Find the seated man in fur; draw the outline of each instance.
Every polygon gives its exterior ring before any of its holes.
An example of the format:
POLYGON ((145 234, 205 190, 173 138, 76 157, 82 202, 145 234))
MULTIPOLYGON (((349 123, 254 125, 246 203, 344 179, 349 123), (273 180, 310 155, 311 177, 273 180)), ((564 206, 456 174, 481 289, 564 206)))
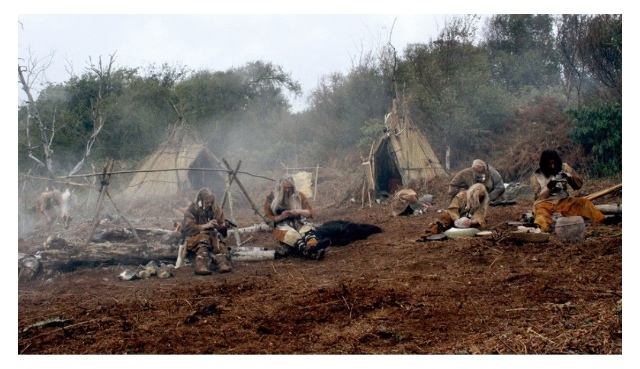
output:
POLYGON ((209 275, 212 273, 210 266, 214 267, 219 273, 227 273, 232 271, 232 266, 229 260, 227 247, 221 237, 226 237, 229 224, 225 219, 224 211, 215 204, 215 195, 209 188, 202 188, 198 193, 196 199, 190 205, 184 214, 184 219, 181 228, 182 233, 185 238, 186 251, 195 254, 195 275, 209 275))
POLYGON ((327 239, 319 240, 317 239, 315 226, 307 220, 313 218, 313 209, 304 193, 299 191, 292 176, 284 176, 280 180, 276 189, 267 196, 264 205, 265 216, 273 223, 273 235, 287 250, 280 256, 285 256, 292 252, 308 259, 321 260, 325 257, 325 250, 331 242, 327 239))

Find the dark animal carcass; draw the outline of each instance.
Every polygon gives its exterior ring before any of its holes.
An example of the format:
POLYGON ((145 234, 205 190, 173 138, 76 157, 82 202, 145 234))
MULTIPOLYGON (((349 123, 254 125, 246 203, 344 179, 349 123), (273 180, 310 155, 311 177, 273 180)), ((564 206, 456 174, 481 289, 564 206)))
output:
POLYGON ((331 240, 331 246, 343 246, 352 242, 352 241, 365 239, 372 234, 379 233, 383 231, 381 228, 375 225, 363 223, 357 223, 340 220, 326 222, 316 228, 316 237, 321 240, 327 238, 331 240))

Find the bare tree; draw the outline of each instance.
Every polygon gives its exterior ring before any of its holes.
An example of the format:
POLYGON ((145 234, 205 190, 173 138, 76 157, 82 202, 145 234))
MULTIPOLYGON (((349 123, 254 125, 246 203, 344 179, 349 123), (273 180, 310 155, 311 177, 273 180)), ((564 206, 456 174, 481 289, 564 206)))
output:
POLYGON ((53 151, 51 147, 52 142, 55 135, 55 117, 52 121, 50 127, 44 123, 38 111, 32 92, 34 84, 41 81, 46 80, 45 72, 52 63, 53 54, 49 55, 48 59, 42 60, 35 58, 30 52, 30 56, 26 63, 25 67, 18 64, 18 77, 23 90, 27 96, 26 109, 27 107, 26 132, 28 157, 34 160, 37 164, 45 167, 48 171, 52 171, 52 161, 53 151), (44 158, 37 158, 34 153, 38 145, 32 144, 31 133, 31 123, 34 119, 40 134, 40 145, 42 146, 44 158))
MULTIPOLYGON (((56 126, 56 114, 46 123, 39 113, 37 103, 33 96, 33 84, 46 80, 45 71, 50 66, 53 54, 49 60, 39 60, 31 55, 24 66, 18 63, 18 75, 20 84, 27 97, 26 105, 27 115, 25 131, 29 158, 33 159, 37 164, 45 167, 47 171, 52 172, 54 160, 52 146, 56 132, 64 127, 56 126), (39 143, 33 143, 37 140, 32 135, 32 124, 34 120, 39 134, 39 143), (38 158, 34 152, 38 147, 42 147, 43 153, 43 158, 38 158)), ((109 93, 112 69, 115 62, 115 54, 111 54, 108 64, 104 65, 100 56, 96 65, 89 59, 88 71, 96 76, 98 83, 98 91, 96 95, 90 102, 91 116, 93 120, 93 129, 91 135, 87 138, 83 155, 79 162, 74 166, 69 175, 75 174, 82 169, 91 152, 92 147, 103 127, 106 119, 103 106, 105 94, 109 93)))
POLYGON ((109 90, 109 86, 111 79, 112 68, 115 61, 115 54, 111 54, 106 68, 103 64, 101 56, 98 58, 98 62, 96 66, 90 59, 90 65, 89 70, 97 76, 99 82, 97 95, 91 104, 91 113, 93 120, 93 131, 91 135, 87 140, 85 147, 85 151, 81 159, 72 170, 69 174, 72 175, 76 174, 84 165, 91 152, 92 147, 105 122, 105 117, 103 109, 103 98, 105 93, 109 90))

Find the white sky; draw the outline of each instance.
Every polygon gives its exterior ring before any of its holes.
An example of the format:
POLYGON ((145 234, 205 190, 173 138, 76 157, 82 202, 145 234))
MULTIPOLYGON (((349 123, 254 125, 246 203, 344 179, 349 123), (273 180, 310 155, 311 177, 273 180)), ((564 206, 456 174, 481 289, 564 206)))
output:
MULTIPOLYGON (((46 58, 53 53, 53 63, 47 70, 47 78, 54 83, 69 80, 68 70, 71 65, 75 74, 82 74, 90 58, 107 60, 110 54, 116 53, 116 67, 143 67, 151 63, 158 65, 167 62, 172 65, 182 65, 195 70, 205 69, 216 71, 242 66, 251 61, 261 60, 279 65, 302 85, 305 94, 317 86, 320 77, 335 72, 346 72, 362 54, 371 50, 377 50, 389 40, 400 54, 408 43, 427 43, 444 23, 445 15, 414 14, 381 14, 343 15, 339 14, 267 15, 263 14, 241 15, 46 15, 18 15, 18 57, 27 60, 30 54, 40 58, 46 58)), ((298 111, 305 102, 303 98, 293 102, 298 111)))
MULTIPOLYGON (((389 40, 400 56, 408 43, 427 43, 443 27, 446 14, 491 13, 518 12, 512 3, 495 1, 490 5, 464 0, 447 3, 404 1, 325 1, 319 6, 293 4, 281 1, 235 1, 221 6, 193 0, 173 1, 113 1, 99 4, 99 8, 84 1, 63 1, 51 2, 36 0, 25 2, 17 12, 18 58, 28 58, 30 53, 39 58, 46 58, 53 53, 52 65, 47 69, 47 78, 54 83, 68 80, 70 65, 76 75, 82 74, 90 58, 108 60, 109 54, 117 53, 116 67, 144 67, 150 63, 180 65, 196 70, 222 71, 258 60, 275 63, 301 84, 305 95, 317 86, 320 77, 336 72, 346 73, 362 53, 378 49, 389 40)), ((539 8, 546 5, 547 13, 577 12, 571 1, 561 2, 569 6, 558 7, 557 2, 544 0, 533 3, 539 8), (550 4, 559 9, 549 9, 550 4)), ((292 102, 295 112, 305 107, 304 97, 292 102)), ((543 12, 538 9, 531 9, 530 13, 543 12)), ((580 2, 580 7, 585 9, 585 2, 580 2)))

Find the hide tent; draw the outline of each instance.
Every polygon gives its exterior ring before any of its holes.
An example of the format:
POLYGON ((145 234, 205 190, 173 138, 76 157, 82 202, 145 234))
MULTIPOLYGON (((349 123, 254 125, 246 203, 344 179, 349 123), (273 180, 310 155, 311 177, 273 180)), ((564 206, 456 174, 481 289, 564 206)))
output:
POLYGON ((158 148, 137 170, 122 195, 130 199, 167 197, 173 196, 186 190, 197 190, 203 187, 210 187, 218 197, 225 191, 225 178, 218 159, 197 136, 186 123, 179 121, 169 128, 168 137, 158 148), (210 169, 209 171, 200 169, 210 169))
POLYGON ((364 163, 369 189, 381 193, 391 194, 407 186, 412 180, 423 181, 428 181, 434 178, 448 175, 440 163, 423 133, 411 121, 405 103, 399 111, 397 99, 394 99, 391 112, 385 116, 385 129, 382 136, 372 143, 368 161, 364 163))

